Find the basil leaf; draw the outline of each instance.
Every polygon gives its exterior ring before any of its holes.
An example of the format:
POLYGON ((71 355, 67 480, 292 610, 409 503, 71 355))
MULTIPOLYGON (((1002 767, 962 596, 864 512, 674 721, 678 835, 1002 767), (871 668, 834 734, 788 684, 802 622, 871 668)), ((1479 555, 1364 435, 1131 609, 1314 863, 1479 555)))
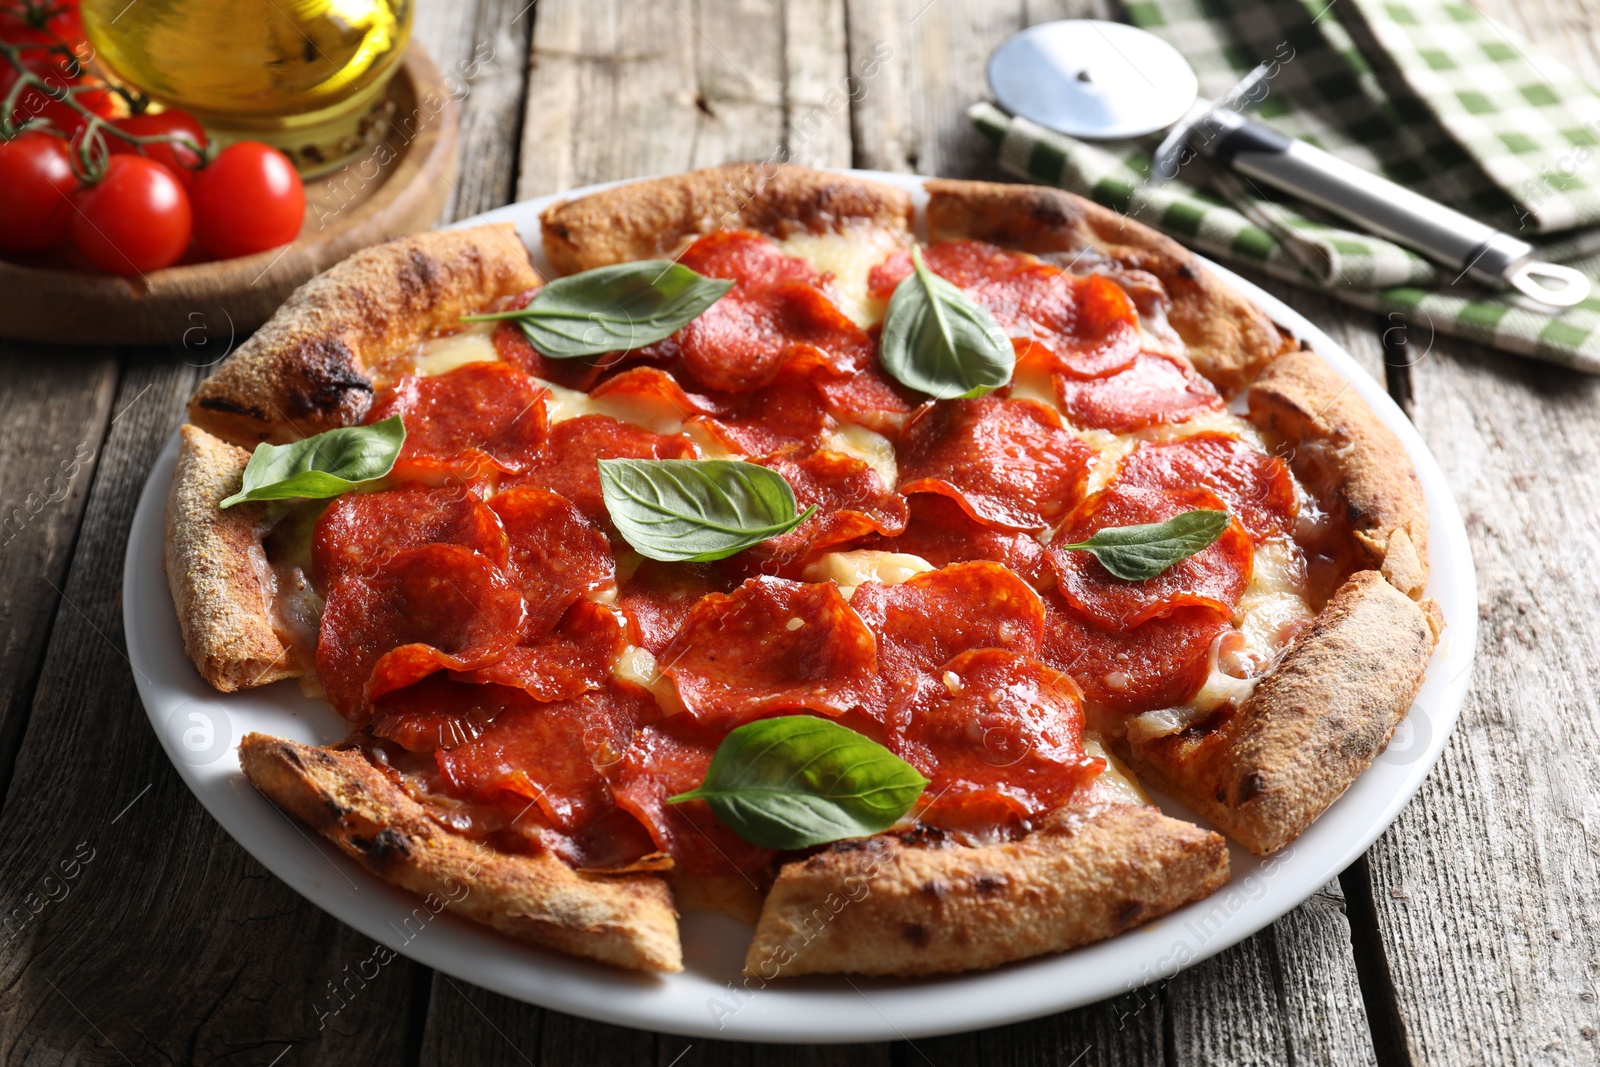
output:
POLYGON ((337 496, 364 482, 387 475, 396 461, 406 436, 401 417, 396 415, 374 424, 333 429, 287 445, 258 444, 246 467, 240 491, 220 502, 219 507, 226 508, 242 502, 299 498, 325 498, 337 496))
POLYGON ((1063 549, 1090 551, 1114 577, 1130 581, 1145 580, 1157 576, 1175 564, 1207 548, 1217 540, 1232 522, 1227 511, 1198 509, 1186 512, 1160 523, 1112 527, 1101 530, 1083 542, 1058 546, 1063 549))
POLYGON ((462 317, 464 322, 509 319, 518 323, 532 345, 542 354, 557 359, 576 358, 629 350, 662 340, 698 316, 734 286, 732 281, 707 277, 670 260, 647 260, 602 267, 553 280, 543 286, 525 308, 499 313, 462 317))
POLYGON ((669 804, 694 799, 705 800, 719 820, 744 839, 765 849, 790 850, 879 833, 894 824, 912 805, 929 782, 917 770, 871 739, 830 721, 806 714, 755 721, 731 731, 718 747, 702 784, 692 791, 668 798, 669 804))
POLYGON ((721 559, 799 526, 816 510, 814 506, 799 514, 792 489, 781 475, 766 467, 742 461, 600 459, 598 463, 603 498, 611 518, 626 541, 643 556, 660 561, 707 561, 721 559))
POLYGON ((1016 353, 1001 327, 987 310, 967 297, 960 289, 926 268, 919 249, 912 249, 913 272, 898 284, 889 303, 880 344, 880 360, 887 372, 904 385, 942 400, 980 396, 1010 381, 1016 353))

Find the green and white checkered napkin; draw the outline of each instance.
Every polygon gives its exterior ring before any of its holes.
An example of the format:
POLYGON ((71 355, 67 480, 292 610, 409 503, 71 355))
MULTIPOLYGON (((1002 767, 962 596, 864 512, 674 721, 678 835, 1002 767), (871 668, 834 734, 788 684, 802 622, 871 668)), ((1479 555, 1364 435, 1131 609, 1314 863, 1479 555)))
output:
MULTIPOLYGON (((1600 278, 1600 97, 1566 68, 1489 21, 1466 3, 1429 0, 1128 0, 1130 21, 1167 39, 1195 66, 1203 96, 1218 99, 1260 61, 1278 62, 1266 95, 1250 112, 1272 126, 1540 246, 1540 255, 1600 278)), ((1001 165, 1017 174, 1077 192, 1168 233, 1220 260, 1251 266, 1383 314, 1398 312, 1414 324, 1600 375, 1600 290, 1576 306, 1555 314, 1521 298, 1454 281, 1452 273, 1395 244, 1345 225, 1289 199, 1280 199, 1202 158, 1187 162, 1175 180, 1158 186, 1147 181, 1152 140, 1091 144, 1055 133, 982 102, 968 112, 975 125, 999 146, 1001 165)))

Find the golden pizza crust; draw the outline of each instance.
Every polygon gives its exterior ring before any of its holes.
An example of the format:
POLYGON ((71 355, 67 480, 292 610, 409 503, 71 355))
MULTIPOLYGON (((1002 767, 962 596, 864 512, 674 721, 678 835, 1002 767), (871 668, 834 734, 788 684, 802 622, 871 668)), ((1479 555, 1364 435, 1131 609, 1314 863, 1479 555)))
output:
POLYGON ((1289 459, 1297 474, 1320 499, 1348 516, 1355 538, 1389 582, 1412 598, 1420 597, 1428 576, 1426 500, 1411 461, 1399 439, 1378 418, 1356 391, 1311 351, 1289 351, 1268 365, 1247 391, 1250 420, 1273 434, 1292 450, 1289 459))
POLYGON ((1257 854, 1271 853, 1294 839, 1331 805, 1385 748, 1416 694, 1437 641, 1438 618, 1431 602, 1414 602, 1375 571, 1360 571, 1347 580, 1310 627, 1296 638, 1273 671, 1259 681, 1251 697, 1239 708, 1229 707, 1177 734, 1142 740, 1131 734, 1123 747, 1128 760, 1147 783, 1179 799, 1210 820, 1227 835, 1257 854))
POLYGON ((930 241, 970 238, 1036 254, 1071 253, 1078 257, 1070 268, 1080 274, 1110 266, 1120 271, 1143 271, 1157 279, 1167 294, 1166 320, 1186 344, 1187 354, 1198 370, 1225 392, 1234 392, 1291 343, 1266 315, 1203 267, 1197 257, 1177 242, 1140 223, 1076 195, 1046 187, 970 181, 932 180, 925 183, 930 197, 927 214, 930 241))
POLYGON ((497 298, 513 295, 540 284, 511 223, 408 235, 354 254, 299 288, 255 334, 194 392, 189 405, 189 421, 228 441, 249 446, 261 441, 283 443, 361 421, 373 398, 372 370, 385 359, 413 347, 435 331, 457 327, 461 316, 481 309, 497 298))
POLYGON ((913 202, 905 191, 858 177, 780 164, 743 163, 712 167, 683 174, 630 183, 552 206, 542 216, 544 251, 556 269, 564 275, 620 262, 672 255, 687 238, 717 230, 752 229, 781 239, 797 232, 839 231, 855 224, 869 224, 909 234, 913 202))
POLYGON ((404 889, 436 901, 450 911, 537 945, 631 969, 654 972, 682 971, 681 944, 669 887, 660 875, 643 874, 585 877, 549 854, 521 855, 498 852, 443 829, 410 797, 359 752, 308 746, 251 732, 240 744, 240 764, 252 784, 283 810, 317 830, 374 874, 404 889))
POLYGON ((746 959, 746 972, 758 979, 841 972, 912 976, 987 968, 1108 938, 1212 893, 1228 881, 1228 856, 1223 837, 1140 804, 1115 804, 1053 814, 1040 829, 1015 842, 979 847, 935 847, 889 835, 840 843, 809 858, 784 865, 768 897, 746 959))
POLYGON ((208 683, 226 693, 305 674, 290 645, 274 630, 270 608, 271 578, 262 544, 265 504, 247 502, 222 511, 217 503, 238 491, 249 453, 189 424, 180 428, 180 450, 166 509, 164 564, 187 654, 208 683))

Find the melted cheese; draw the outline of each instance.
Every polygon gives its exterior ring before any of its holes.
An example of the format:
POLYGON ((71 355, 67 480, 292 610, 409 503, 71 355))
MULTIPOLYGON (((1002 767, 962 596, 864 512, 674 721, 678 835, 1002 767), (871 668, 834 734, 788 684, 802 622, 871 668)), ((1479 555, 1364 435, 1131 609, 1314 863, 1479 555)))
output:
POLYGON ((836 581, 845 599, 851 597, 858 586, 871 582, 887 585, 898 585, 921 573, 936 569, 928 561, 916 555, 870 550, 825 553, 805 568, 803 579, 810 582, 836 581))
POLYGON ((1227 654, 1232 663, 1223 664, 1222 642, 1231 638, 1232 631, 1219 636, 1210 649, 1207 679, 1193 698, 1183 707, 1156 709, 1133 718, 1128 725, 1129 737, 1149 739, 1179 732, 1224 703, 1242 704, 1252 694, 1258 680, 1270 670, 1293 636, 1316 616, 1307 598, 1304 568, 1293 545, 1284 539, 1272 539, 1256 547, 1253 555, 1251 580, 1235 608, 1233 621, 1244 646, 1227 654), (1241 667, 1248 671, 1250 677, 1238 677, 1241 667))
POLYGON ((661 674, 655 657, 649 650, 641 646, 627 645, 619 655, 612 672, 615 678, 635 684, 651 692, 664 715, 680 714, 686 710, 672 682, 661 674))
POLYGON ((1287 638, 1316 616, 1307 599, 1304 567, 1294 546, 1285 539, 1272 539, 1258 546, 1254 551, 1252 577, 1236 608, 1234 620, 1245 640, 1245 650, 1259 669, 1265 669, 1287 643, 1287 638))
POLYGON ((413 372, 425 376, 441 375, 469 363, 498 361, 499 357, 491 339, 496 323, 472 323, 457 332, 424 341, 419 347, 414 361, 413 372))
POLYGON ((1083 745, 1086 754, 1092 757, 1100 757, 1106 761, 1106 768, 1091 786, 1091 799, 1149 805, 1152 801, 1124 765, 1106 749, 1099 738, 1092 734, 1084 734, 1083 745))
POLYGON ((851 456, 867 464, 878 476, 884 486, 892 489, 898 482, 897 458, 893 444, 885 437, 863 426, 845 423, 826 433, 821 442, 821 448, 851 456))
POLYGON ((871 270, 901 248, 902 244, 893 232, 876 226, 855 226, 842 233, 798 233, 777 243, 786 254, 802 259, 818 270, 833 275, 823 286, 828 296, 841 311, 859 326, 866 328, 881 322, 888 302, 872 296, 868 289, 868 276, 871 270))

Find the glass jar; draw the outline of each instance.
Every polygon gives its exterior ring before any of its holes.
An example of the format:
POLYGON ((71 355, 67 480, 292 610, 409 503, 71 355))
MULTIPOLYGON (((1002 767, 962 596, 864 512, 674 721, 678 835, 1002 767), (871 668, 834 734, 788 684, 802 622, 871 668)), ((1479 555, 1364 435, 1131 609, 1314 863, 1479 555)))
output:
POLYGON ((240 139, 262 140, 283 150, 307 175, 332 170, 383 136, 388 122, 386 89, 406 46, 413 18, 412 0, 81 0, 84 25, 98 59, 112 75, 164 105, 190 112, 221 142, 240 139))

